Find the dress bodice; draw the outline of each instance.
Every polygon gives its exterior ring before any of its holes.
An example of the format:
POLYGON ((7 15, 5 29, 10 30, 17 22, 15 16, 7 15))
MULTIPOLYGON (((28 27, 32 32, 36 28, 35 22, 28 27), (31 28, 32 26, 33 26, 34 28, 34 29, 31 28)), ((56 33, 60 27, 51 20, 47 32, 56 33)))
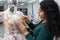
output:
POLYGON ((11 12, 10 13, 9 7, 6 11, 2 12, 0 12, 0 13, 4 13, 2 14, 4 15, 0 14, 1 18, 0 16, 1 19, 2 16, 3 19, 2 20, 0 19, 0 21, 2 21, 5 29, 5 33, 4 37, 0 39, 1 40, 27 40, 25 37, 20 31, 18 27, 20 22, 22 21, 21 18, 23 14, 23 13, 19 11, 11 12))
POLYGON ((4 20, 7 20, 9 26, 7 26, 5 27, 6 33, 4 34, 10 34, 8 35, 13 34, 21 33, 19 30, 18 25, 19 27, 19 22, 22 20, 19 21, 17 20, 21 18, 23 14, 21 13, 23 12, 18 11, 14 13, 10 12, 6 12, 4 15, 4 20))

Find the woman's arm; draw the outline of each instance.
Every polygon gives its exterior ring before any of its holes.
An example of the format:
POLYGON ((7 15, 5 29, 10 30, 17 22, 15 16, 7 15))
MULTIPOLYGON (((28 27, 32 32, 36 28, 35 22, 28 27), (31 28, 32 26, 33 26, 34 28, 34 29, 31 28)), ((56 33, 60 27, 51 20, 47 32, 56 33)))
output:
POLYGON ((26 37, 28 40, 48 40, 49 38, 49 33, 42 27, 39 32, 39 33, 36 38, 32 37, 34 36, 30 34, 27 30, 25 26, 21 23, 19 28, 26 37))
POLYGON ((35 24, 33 24, 31 20, 29 20, 28 16, 24 15, 24 17, 23 15, 21 19, 26 21, 26 22, 31 29, 34 29, 35 28, 35 24))
POLYGON ((28 40, 49 40, 49 34, 50 33, 46 32, 44 28, 41 28, 37 37, 35 38, 33 38, 31 34, 27 34, 26 37, 28 40))
POLYGON ((26 28, 22 22, 20 22, 19 27, 18 27, 23 34, 25 35, 29 33, 26 28))
POLYGON ((22 33, 26 36, 28 40, 32 40, 33 39, 32 35, 30 35, 23 23, 20 23, 19 28, 22 33))

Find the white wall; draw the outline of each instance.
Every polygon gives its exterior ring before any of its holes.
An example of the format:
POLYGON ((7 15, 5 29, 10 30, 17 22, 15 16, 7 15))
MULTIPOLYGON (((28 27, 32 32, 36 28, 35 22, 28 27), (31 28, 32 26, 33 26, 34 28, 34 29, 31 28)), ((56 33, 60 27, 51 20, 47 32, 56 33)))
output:
POLYGON ((60 0, 55 0, 58 4, 60 7, 60 0))
POLYGON ((27 9, 28 7, 28 15, 31 20, 32 18, 31 19, 32 11, 32 4, 28 4, 27 9))
POLYGON ((9 7, 8 6, 6 1, 0 1, 0 6, 4 6, 4 10, 5 10, 9 7))
POLYGON ((27 4, 25 5, 18 5, 18 8, 27 8, 27 4))
POLYGON ((30 4, 32 3, 28 4, 28 11, 30 19, 32 19, 36 22, 39 22, 40 20, 40 18, 38 16, 39 4, 39 0, 36 0, 36 2, 32 4, 30 4), (31 18, 31 16, 32 15, 35 17, 31 18), (33 4, 33 8, 32 10, 32 6, 33 4), (33 13, 32 11, 33 9, 33 13))
MULTIPOLYGON (((53 0, 57 2, 60 7, 60 0, 53 0)), ((42 0, 39 0, 40 3, 42 0)))

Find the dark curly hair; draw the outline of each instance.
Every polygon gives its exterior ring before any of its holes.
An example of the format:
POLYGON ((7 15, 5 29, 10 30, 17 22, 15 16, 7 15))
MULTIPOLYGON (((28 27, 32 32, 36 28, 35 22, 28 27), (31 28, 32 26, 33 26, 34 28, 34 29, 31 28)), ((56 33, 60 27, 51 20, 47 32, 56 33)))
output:
POLYGON ((60 36, 60 19, 59 8, 58 4, 53 0, 42 0, 44 1, 40 2, 40 8, 44 11, 45 17, 47 20, 48 27, 49 31, 50 32, 54 34, 54 36, 58 36, 56 37, 60 36))

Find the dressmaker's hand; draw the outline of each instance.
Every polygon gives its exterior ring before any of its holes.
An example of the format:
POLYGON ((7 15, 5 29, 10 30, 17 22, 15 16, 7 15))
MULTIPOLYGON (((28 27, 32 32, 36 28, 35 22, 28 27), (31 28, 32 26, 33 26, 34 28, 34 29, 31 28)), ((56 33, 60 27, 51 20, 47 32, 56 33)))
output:
POLYGON ((23 23, 20 23, 19 28, 20 30, 25 36, 29 33, 23 23))
POLYGON ((21 17, 21 19, 27 21, 25 22, 30 23, 30 21, 28 17, 28 16, 25 15, 21 17))

